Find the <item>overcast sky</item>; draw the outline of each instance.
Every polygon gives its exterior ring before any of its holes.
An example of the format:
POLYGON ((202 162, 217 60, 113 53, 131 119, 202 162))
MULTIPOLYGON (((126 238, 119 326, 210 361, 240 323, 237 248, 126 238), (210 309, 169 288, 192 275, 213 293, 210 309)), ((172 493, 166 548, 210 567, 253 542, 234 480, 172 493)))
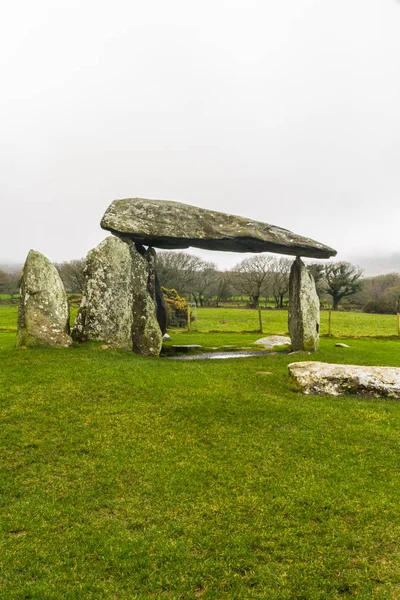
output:
MULTIPOLYGON (((4 3, 0 26, 0 63, 1 67, 0 198, 1 206, 0 263, 23 261, 30 248, 38 249, 54 262, 83 256, 107 235, 98 225, 107 206, 115 198, 138 197, 175 200, 272 223, 335 247, 343 261, 355 255, 388 254, 400 251, 400 7, 398 0, 122 0, 35 0, 4 3)), ((201 253, 225 267, 231 266, 244 255, 201 253)))

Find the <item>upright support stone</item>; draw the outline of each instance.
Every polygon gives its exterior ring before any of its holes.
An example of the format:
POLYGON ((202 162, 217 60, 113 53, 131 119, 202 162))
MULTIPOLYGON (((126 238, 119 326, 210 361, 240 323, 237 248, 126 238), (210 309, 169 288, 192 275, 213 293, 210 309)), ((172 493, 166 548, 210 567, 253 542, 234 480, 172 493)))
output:
POLYGON ((136 248, 134 244, 129 244, 132 264, 132 275, 133 283, 132 290, 133 294, 132 303, 132 338, 133 350, 135 353, 147 356, 159 356, 162 345, 162 333, 157 318, 155 296, 155 269, 152 268, 155 264, 155 251, 151 248, 144 252, 141 247, 136 248))
POLYGON ((146 251, 143 247, 137 247, 131 242, 125 242, 113 236, 103 241, 99 246, 89 252, 85 270, 86 284, 81 306, 76 319, 72 334, 74 340, 82 342, 89 340, 101 341, 114 348, 129 350, 148 356, 159 356, 162 344, 162 333, 157 321, 156 306, 155 251, 151 249, 146 251))
POLYGON ((164 297, 162 292, 157 273, 157 255, 155 249, 151 247, 146 250, 141 244, 135 244, 136 249, 141 255, 145 257, 148 263, 148 269, 149 271, 148 276, 147 289, 155 305, 157 320, 163 335, 166 333, 167 323, 166 309, 164 297))
POLYGON ((85 273, 86 282, 81 305, 72 332, 72 336, 75 341, 84 342, 88 340, 101 341, 114 348, 132 350, 132 286, 131 259, 129 246, 118 238, 110 236, 88 253, 86 262, 85 273))
POLYGON ((36 251, 30 250, 23 269, 21 281, 21 293, 18 316, 17 341, 16 345, 29 347, 40 346, 56 346, 67 347, 71 345, 72 341, 69 335, 69 310, 66 292, 58 272, 52 263, 43 255, 36 251))
POLYGON ((300 257, 297 257, 291 268, 289 283, 289 332, 292 344, 292 350, 295 351, 299 350, 314 351, 318 350, 319 340, 320 318, 320 302, 317 294, 313 277, 307 270, 300 257))

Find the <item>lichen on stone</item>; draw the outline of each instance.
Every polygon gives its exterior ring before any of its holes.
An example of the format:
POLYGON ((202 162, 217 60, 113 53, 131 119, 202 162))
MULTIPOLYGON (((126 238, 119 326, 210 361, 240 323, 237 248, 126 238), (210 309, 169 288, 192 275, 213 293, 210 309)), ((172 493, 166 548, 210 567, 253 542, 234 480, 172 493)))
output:
POLYGON ((90 340, 101 341, 109 347, 129 350, 146 355, 159 355, 162 343, 162 333, 157 323, 155 299, 155 251, 139 251, 132 242, 126 242, 112 235, 88 253, 85 271, 86 284, 81 306, 76 319, 72 333, 73 339, 80 342, 90 340))
POLYGON ((28 255, 23 270, 21 280, 21 294, 18 315, 17 338, 17 347, 50 346, 59 346, 66 347, 71 345, 72 341, 69 335, 69 309, 66 292, 57 270, 47 258, 39 252, 31 250, 28 255))
POLYGON ((289 309, 288 318, 289 332, 293 351, 303 350, 306 351, 317 351, 319 344, 320 314, 320 303, 316 290, 314 280, 299 257, 294 262, 291 269, 289 283, 289 309))

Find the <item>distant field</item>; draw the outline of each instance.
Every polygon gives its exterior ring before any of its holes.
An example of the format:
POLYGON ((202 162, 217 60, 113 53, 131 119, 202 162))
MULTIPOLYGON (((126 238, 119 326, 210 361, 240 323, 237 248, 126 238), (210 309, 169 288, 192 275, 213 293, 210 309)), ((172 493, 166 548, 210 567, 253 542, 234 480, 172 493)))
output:
MULTIPOLYGON (((340 337, 361 337, 390 336, 397 335, 397 315, 377 315, 361 313, 341 312, 332 312, 332 335, 340 337)), ((212 330, 225 331, 252 331, 258 329, 258 314, 256 310, 223 308, 198 308, 197 313, 197 321, 193 323, 193 329, 203 332, 212 330)), ((286 310, 266 310, 262 312, 263 325, 265 332, 273 334, 286 334, 288 329, 287 321, 288 315, 286 310)), ((328 311, 321 311, 321 335, 326 335, 328 331, 328 311)))

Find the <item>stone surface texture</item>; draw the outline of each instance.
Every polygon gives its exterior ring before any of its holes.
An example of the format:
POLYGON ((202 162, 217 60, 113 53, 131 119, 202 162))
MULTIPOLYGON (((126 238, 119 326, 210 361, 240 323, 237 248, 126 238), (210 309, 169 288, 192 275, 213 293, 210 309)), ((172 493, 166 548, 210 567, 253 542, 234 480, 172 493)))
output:
POLYGON ((52 263, 43 255, 36 251, 30 250, 23 269, 21 281, 21 293, 18 316, 17 339, 17 346, 57 346, 66 347, 71 345, 72 341, 69 335, 69 310, 66 292, 58 272, 52 263))
MULTIPOLYGON (((162 345, 162 333, 157 318, 156 307, 153 293, 149 293, 148 288, 149 278, 151 281, 152 263, 154 256, 151 248, 142 255, 136 248, 134 244, 130 244, 129 247, 131 257, 132 289, 132 338, 133 350, 135 353, 147 356, 159 356, 162 345)), ((152 283, 150 286, 152 292, 152 283)))
POLYGON ((128 244, 116 237, 110 236, 88 254, 85 271, 86 283, 81 306, 76 319, 72 334, 74 340, 82 342, 89 340, 103 341, 108 347, 129 350, 145 355, 158 356, 162 345, 162 333, 157 321, 156 309, 152 292, 152 281, 154 288, 153 264, 155 260, 152 250, 137 249, 133 243, 128 244))
POLYGON ((390 398, 400 400, 400 368, 389 367, 344 365, 310 361, 293 363, 288 365, 289 373, 302 388, 305 394, 325 394, 334 396, 345 395, 352 395, 375 398, 390 398))
POLYGON ((89 252, 86 261, 85 274, 86 282, 82 300, 71 335, 75 341, 83 342, 89 340, 102 341, 111 347, 132 350, 132 294, 131 255, 128 245, 116 237, 110 236, 89 252))
POLYGON ((308 351, 317 351, 319 344, 320 310, 320 302, 317 294, 313 277, 307 270, 304 264, 298 256, 291 267, 289 283, 289 311, 288 316, 289 332, 293 351, 303 350, 308 351))
POLYGON ((254 345, 262 345, 266 349, 272 349, 277 347, 286 346, 291 346, 291 341, 290 337, 284 336, 274 335, 272 336, 264 337, 254 342, 254 345))
POLYGON ((265 223, 172 201, 130 198, 128 199, 114 200, 105 213, 101 222, 101 227, 124 239, 129 239, 143 245, 169 249, 183 249, 191 246, 209 250, 241 252, 269 252, 317 258, 328 258, 337 254, 335 250, 318 242, 298 235, 288 230, 265 223))

